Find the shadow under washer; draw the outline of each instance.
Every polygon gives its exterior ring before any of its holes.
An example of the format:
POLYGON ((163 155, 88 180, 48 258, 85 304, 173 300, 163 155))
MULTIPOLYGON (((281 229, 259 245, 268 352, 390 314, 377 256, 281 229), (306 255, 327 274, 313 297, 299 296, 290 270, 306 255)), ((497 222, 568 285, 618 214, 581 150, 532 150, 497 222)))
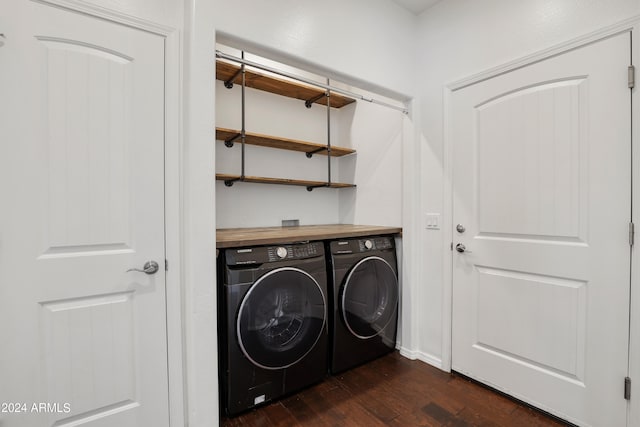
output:
POLYGON ((222 275, 219 279, 219 337, 221 405, 227 415, 233 415, 321 381, 326 376, 328 335, 327 318, 327 282, 324 246, 321 242, 232 249, 224 250, 220 259, 222 275))
POLYGON ((329 264, 329 273, 332 279, 332 313, 330 319, 331 350, 330 359, 330 373, 338 373, 391 352, 395 350, 398 313, 399 290, 396 255, 393 235, 332 241, 327 245, 330 253, 329 264))

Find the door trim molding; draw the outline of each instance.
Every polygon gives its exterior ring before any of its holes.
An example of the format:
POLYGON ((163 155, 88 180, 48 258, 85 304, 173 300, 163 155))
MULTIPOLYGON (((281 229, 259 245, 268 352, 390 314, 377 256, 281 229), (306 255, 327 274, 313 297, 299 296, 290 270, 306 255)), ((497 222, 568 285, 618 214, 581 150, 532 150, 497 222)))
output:
POLYGON ((91 3, 84 0, 30 0, 33 2, 69 10, 116 23, 162 36, 166 37, 176 31, 175 28, 133 16, 128 14, 91 3))
POLYGON ((142 31, 154 34, 164 38, 164 70, 165 74, 164 113, 164 154, 165 204, 164 216, 165 224, 165 258, 171 261, 171 268, 165 272, 165 303, 166 313, 169 425, 173 427, 180 427, 186 425, 184 356, 183 351, 183 300, 181 284, 183 275, 182 218, 182 198, 181 194, 183 147, 181 135, 182 127, 182 114, 181 37, 178 29, 90 3, 84 0, 31 0, 32 2, 54 7, 108 21, 142 31))
POLYGON ((443 91, 443 213, 443 262, 442 319, 441 365, 443 370, 450 372, 452 364, 452 323, 453 309, 452 305, 453 277, 452 271, 453 267, 453 255, 452 251, 453 233, 452 227, 453 219, 453 179, 452 156, 451 127, 451 98, 453 91, 449 86, 444 86, 443 91))
POLYGON ((452 92, 498 76, 568 52, 619 34, 632 31, 637 25, 640 20, 640 15, 637 15, 615 24, 599 29, 587 34, 530 54, 480 72, 464 78, 446 84, 445 88, 452 92))
MULTIPOLYGON (((635 247, 631 252, 631 285, 630 308, 629 376, 632 380, 631 393, 631 398, 628 402, 628 409, 627 426, 640 425, 640 390, 634 384, 640 383, 640 365, 638 361, 640 356, 640 292, 637 287, 640 282, 640 254, 635 247)), ((631 119, 632 133, 632 214, 632 221, 636 224, 640 224, 640 209, 634 207, 640 199, 640 151, 638 144, 640 140, 638 133, 640 126, 640 118, 638 106, 638 87, 632 90, 632 115, 631 119)), ((631 59, 633 64, 637 64, 640 36, 637 29, 640 25, 639 17, 631 34, 632 40, 631 59)), ((636 247, 639 239, 636 239, 636 247)))
MULTIPOLYGON (((443 253, 442 332, 441 350, 442 370, 451 371, 452 364, 453 268, 453 253, 450 246, 454 239, 453 226, 453 194, 452 133, 451 100, 453 92, 559 55, 623 33, 632 33, 640 24, 640 14, 613 25, 599 29, 584 35, 516 59, 469 76, 446 84, 443 88, 443 248, 443 253)), ((632 254, 633 282, 640 281, 640 255, 632 254)), ((631 329, 631 355, 640 354, 640 332, 634 332, 638 336, 635 340, 631 329), (634 347, 634 341, 638 341, 634 347), (637 351, 633 352, 635 346, 637 351)), ((631 301, 631 312, 640 315, 640 294, 631 301)), ((640 421, 640 405, 636 404, 636 409, 630 404, 630 414, 640 421)), ((634 150, 634 165, 640 161, 639 150, 634 150)), ((640 196, 639 186, 634 186, 634 200, 640 200, 636 195, 640 196)), ((636 118, 632 116, 632 126, 637 129, 636 123, 640 123, 636 118)), ((640 365, 636 370, 637 382, 640 382, 640 365)), ((639 139, 635 133, 633 139, 634 146, 639 139)), ((633 171, 635 177, 639 168, 635 167, 633 171)), ((635 373, 632 365, 631 374, 635 373)), ((634 43, 635 47, 640 43, 634 43)), ((636 220, 640 223, 640 217, 636 220)))
POLYGON ((187 418, 185 401, 187 397, 185 387, 186 375, 184 366, 185 350, 183 346, 184 338, 183 302, 184 250, 182 238, 184 225, 181 183, 183 179, 183 166, 182 113, 181 38, 178 31, 173 31, 165 37, 165 212, 165 256, 169 263, 165 282, 168 365, 170 426, 179 427, 186 425, 187 418))

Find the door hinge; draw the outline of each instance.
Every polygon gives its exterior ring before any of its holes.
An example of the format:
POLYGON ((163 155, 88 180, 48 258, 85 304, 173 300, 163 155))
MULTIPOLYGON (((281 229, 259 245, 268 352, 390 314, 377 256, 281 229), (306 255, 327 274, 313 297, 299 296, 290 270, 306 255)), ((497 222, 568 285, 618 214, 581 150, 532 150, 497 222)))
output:
POLYGON ((635 227, 633 222, 630 222, 629 225, 629 243, 633 248, 634 244, 635 231, 634 229, 635 227))
POLYGON ((169 267, 168 265, 168 261, 169 260, 165 259, 165 271, 168 271, 169 267))
POLYGON ((628 86, 631 90, 632 89, 635 87, 635 66, 631 65, 628 68, 628 86))
POLYGON ((630 377, 625 377, 624 384, 624 396, 625 400, 630 400, 631 396, 631 381, 630 377))

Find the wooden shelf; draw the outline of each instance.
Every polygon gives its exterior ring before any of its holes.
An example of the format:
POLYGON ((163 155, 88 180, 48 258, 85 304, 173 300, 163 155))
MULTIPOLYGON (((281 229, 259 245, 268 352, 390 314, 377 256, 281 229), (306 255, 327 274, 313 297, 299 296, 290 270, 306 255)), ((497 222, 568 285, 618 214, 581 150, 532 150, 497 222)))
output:
MULTIPOLYGON (((320 96, 326 92, 322 89, 287 80, 282 79, 259 73, 253 70, 246 69, 245 74, 245 86, 288 97, 305 101, 315 99, 314 103, 326 105, 326 96, 320 96)), ((223 81, 228 81, 236 74, 240 67, 217 59, 216 64, 216 79, 223 81)), ((341 108, 356 101, 354 99, 335 93, 331 93, 331 107, 341 108)), ((240 74, 233 81, 234 84, 241 84, 242 78, 240 74)))
MULTIPOLYGON (((271 136, 254 133, 245 132, 245 143, 251 145, 289 150, 307 153, 326 155, 327 153, 326 145, 298 140, 271 136)), ((239 130, 216 127, 216 140, 226 141, 240 135, 241 131, 239 130)), ((331 157, 338 157, 350 154, 355 153, 355 150, 343 147, 331 146, 331 157)), ((238 143, 242 142, 239 137, 233 142, 238 143)))
MULTIPOLYGON (((350 188, 357 186, 354 184, 337 183, 333 182, 328 186, 326 182, 320 181, 301 180, 281 178, 247 176, 245 176, 242 182, 268 184, 285 185, 309 187, 318 187, 325 186, 331 188, 350 188)), ((220 180, 224 181, 231 180, 239 180, 240 175, 224 174, 216 174, 216 180, 220 180)))
POLYGON ((329 225, 312 225, 292 227, 271 227, 247 228, 217 229, 217 249, 225 248, 284 243, 292 243, 302 241, 324 240, 381 235, 401 235, 402 231, 401 227, 344 224, 331 224, 329 225))
MULTIPOLYGON (((275 77, 267 73, 261 73, 250 68, 245 70, 244 86, 304 101, 309 107, 311 102, 327 106, 327 98, 325 89, 275 77)), ((245 132, 245 143, 250 145, 304 152, 309 157, 316 153, 336 157, 352 154, 356 151, 348 148, 332 146, 329 154, 327 145, 292 139, 245 132)), ((253 183, 300 186, 306 187, 310 191, 314 188, 326 187, 331 188, 352 188, 356 185, 340 183, 291 179, 267 177, 245 176, 240 180, 240 175, 224 174, 216 174, 216 180, 221 180, 230 185, 237 181, 253 183)), ((218 60, 216 60, 216 78, 221 81, 242 84, 241 66, 218 60)), ((241 132, 237 130, 216 127, 216 139, 228 143, 242 142, 239 137, 241 132)), ((331 107, 339 108, 355 102, 355 99, 331 92, 330 101, 331 107)), ((331 180, 330 169, 327 181, 331 180)), ((244 155, 242 161, 244 171, 244 155)), ((242 103, 246 102, 243 96, 242 103)))

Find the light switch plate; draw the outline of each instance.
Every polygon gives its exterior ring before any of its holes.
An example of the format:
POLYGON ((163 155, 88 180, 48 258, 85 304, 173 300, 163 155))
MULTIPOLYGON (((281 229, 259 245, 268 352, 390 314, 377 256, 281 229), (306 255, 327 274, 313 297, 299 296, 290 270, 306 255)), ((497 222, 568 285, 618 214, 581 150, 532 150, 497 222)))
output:
POLYGON ((426 213, 425 216, 425 228, 428 229, 436 230, 440 229, 440 214, 438 213, 426 213))

